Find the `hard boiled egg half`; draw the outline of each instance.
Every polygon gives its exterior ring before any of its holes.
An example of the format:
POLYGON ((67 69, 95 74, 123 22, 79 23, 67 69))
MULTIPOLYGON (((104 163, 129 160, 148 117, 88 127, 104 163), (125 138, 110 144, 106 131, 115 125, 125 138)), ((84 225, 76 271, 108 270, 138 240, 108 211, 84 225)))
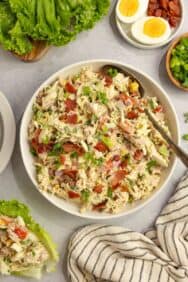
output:
POLYGON ((134 22, 142 16, 146 12, 148 5, 149 0, 119 0, 116 7, 116 14, 120 21, 121 21, 124 23, 132 23, 134 22))
POLYGON ((131 28, 131 31, 134 38, 138 41, 145 44, 152 45, 161 43, 167 40, 171 34, 171 29, 169 23, 164 19, 160 17, 154 17, 150 16, 152 17, 144 17, 140 19, 133 24, 131 28))

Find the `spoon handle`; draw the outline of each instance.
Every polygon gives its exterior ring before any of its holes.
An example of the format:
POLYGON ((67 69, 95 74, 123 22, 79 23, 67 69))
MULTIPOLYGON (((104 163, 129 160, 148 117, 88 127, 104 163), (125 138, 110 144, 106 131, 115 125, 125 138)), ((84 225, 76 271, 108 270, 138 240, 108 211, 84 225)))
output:
POLYGON ((169 136, 165 131, 158 123, 153 117, 149 111, 147 110, 149 109, 145 109, 145 113, 146 113, 149 119, 152 123, 153 125, 159 133, 160 133, 170 146, 179 159, 183 162, 186 167, 188 167, 188 154, 183 150, 176 144, 175 143, 169 136))

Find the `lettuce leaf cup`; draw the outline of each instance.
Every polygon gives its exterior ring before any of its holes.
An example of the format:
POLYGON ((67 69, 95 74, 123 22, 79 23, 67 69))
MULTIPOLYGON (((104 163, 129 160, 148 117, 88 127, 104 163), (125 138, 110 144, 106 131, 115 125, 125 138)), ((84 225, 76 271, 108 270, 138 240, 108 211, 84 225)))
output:
POLYGON ((59 259, 56 247, 48 233, 35 222, 31 216, 28 207, 16 200, 8 201, 2 200, 0 203, 0 273, 4 275, 15 275, 35 278, 40 279, 44 271, 49 272, 53 272, 59 259))

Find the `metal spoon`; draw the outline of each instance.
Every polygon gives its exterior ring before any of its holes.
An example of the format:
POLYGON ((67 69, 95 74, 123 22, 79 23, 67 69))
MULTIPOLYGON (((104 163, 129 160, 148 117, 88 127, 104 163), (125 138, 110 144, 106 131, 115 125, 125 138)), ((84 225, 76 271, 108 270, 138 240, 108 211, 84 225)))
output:
MULTIPOLYGON (((165 131, 159 124, 147 108, 144 109, 144 110, 149 119, 152 123, 154 127, 162 136, 170 146, 173 151, 176 155, 183 163, 187 168, 188 166, 188 155, 181 147, 177 145, 165 131)), ((146 96, 144 88, 139 80, 131 73, 125 70, 118 66, 119 67, 112 65, 104 65, 101 69, 101 70, 103 73, 108 74, 108 70, 114 68, 112 69, 116 69, 119 72, 124 74, 125 75, 130 77, 131 79, 132 80, 137 82, 139 86, 139 91, 142 97, 146 96)))

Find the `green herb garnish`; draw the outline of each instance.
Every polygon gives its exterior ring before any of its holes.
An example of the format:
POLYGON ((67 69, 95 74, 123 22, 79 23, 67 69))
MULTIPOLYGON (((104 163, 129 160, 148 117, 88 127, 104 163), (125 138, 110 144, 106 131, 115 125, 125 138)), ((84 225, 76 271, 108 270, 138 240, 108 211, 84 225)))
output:
POLYGON ((113 78, 114 77, 118 74, 118 73, 117 69, 113 68, 109 68, 107 72, 108 75, 113 78))
POLYGON ((110 149, 114 146, 114 144, 111 139, 110 137, 105 136, 101 136, 100 138, 103 143, 110 149))
POLYGON ((156 166, 157 164, 156 160, 150 160, 147 164, 146 166, 147 170, 151 173, 152 172, 152 168, 156 166))
POLYGON ((164 157, 168 158, 169 156, 169 151, 166 145, 162 145, 161 147, 160 145, 159 152, 163 157, 164 157))
POLYGON ((84 96, 90 96, 91 92, 91 91, 90 87, 86 86, 84 86, 82 90, 84 96))
POLYGON ((70 156, 72 158, 78 158, 78 152, 75 151, 71 153, 70 156))
POLYGON ((34 148, 31 148, 30 150, 31 154, 35 157, 37 156, 37 154, 34 148))
POLYGON ((60 153, 61 153, 63 149, 62 150, 62 146, 61 143, 58 143, 54 144, 54 145, 52 149, 48 154, 48 156, 56 156, 60 153))
POLYGON ((108 197, 112 199, 113 197, 113 191, 111 187, 108 187, 107 194, 108 197))
POLYGON ((108 101, 108 99, 106 95, 107 94, 103 92, 99 92, 97 95, 98 100, 102 103, 102 104, 107 105, 108 101))
POLYGON ((83 190, 81 192, 81 200, 85 203, 87 203, 89 199, 90 195, 90 191, 87 189, 83 190))

